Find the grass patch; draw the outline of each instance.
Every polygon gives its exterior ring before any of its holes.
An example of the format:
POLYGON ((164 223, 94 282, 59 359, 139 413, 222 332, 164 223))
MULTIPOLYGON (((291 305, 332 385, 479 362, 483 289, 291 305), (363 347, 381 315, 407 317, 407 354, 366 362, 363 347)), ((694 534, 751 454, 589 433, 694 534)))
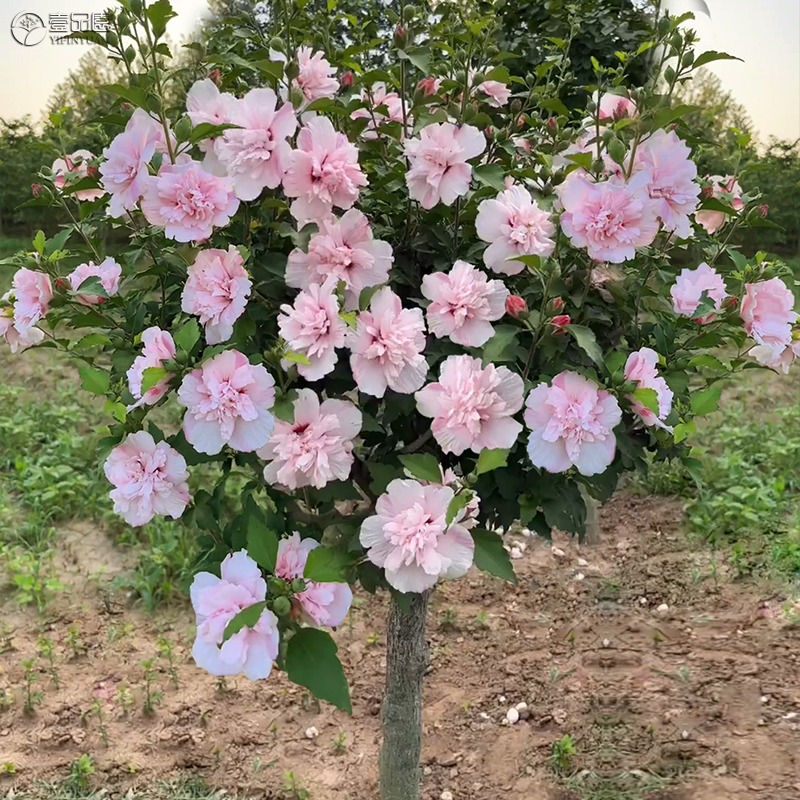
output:
MULTIPOLYGON (((146 787, 129 789, 125 795, 126 800, 236 800, 237 796, 225 791, 213 789, 200 779, 190 779, 181 781, 165 782, 157 781, 146 787)), ((80 786, 74 779, 68 779, 62 782, 43 782, 27 788, 10 790, 0 794, 2 800, 54 800, 99 800, 109 797, 108 789, 95 789, 80 786)))

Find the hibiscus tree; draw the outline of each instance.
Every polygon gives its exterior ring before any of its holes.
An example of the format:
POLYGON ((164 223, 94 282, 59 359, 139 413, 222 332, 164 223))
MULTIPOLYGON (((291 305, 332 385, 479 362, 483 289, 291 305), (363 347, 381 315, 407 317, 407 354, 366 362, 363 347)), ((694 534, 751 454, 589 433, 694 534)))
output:
POLYGON ((192 70, 171 68, 164 37, 171 4, 121 1, 105 36, 77 31, 125 63, 133 86, 110 86, 120 106, 104 122, 110 142, 101 155, 60 152, 31 203, 66 206, 73 222, 51 239, 37 233, 30 253, 16 257, 12 288, 0 301, 0 332, 14 352, 45 344, 78 359, 84 388, 105 397, 110 429, 99 445, 115 510, 133 527, 160 515, 183 519, 199 532, 204 565, 190 589, 197 620, 195 663, 213 674, 266 680, 274 667, 340 709, 352 710, 348 684, 328 629, 346 617, 354 586, 391 592, 381 779, 383 800, 418 797, 425 609, 436 583, 461 577, 473 566, 515 583, 501 531, 519 523, 547 538, 554 527, 582 537, 594 503, 607 500, 624 470, 644 468, 646 453, 695 466, 690 443, 696 418, 718 407, 722 379, 753 365, 787 372, 800 349, 787 268, 760 253, 750 260, 728 243, 735 227, 764 223, 755 195, 742 194, 736 176, 699 180, 681 112, 670 107, 671 91, 701 65, 725 54, 695 55, 695 38, 667 16, 654 22, 651 50, 671 65, 631 92, 626 87, 627 53, 616 68, 596 66, 598 93, 573 115, 558 98, 571 66, 557 39, 541 69, 523 78, 509 74, 491 37, 497 19, 454 4, 440 4, 436 16, 407 5, 391 42, 326 53, 303 4, 286 3, 266 52, 262 33, 243 56, 196 62, 192 70), (180 427, 164 431, 146 418, 158 404, 183 409, 180 427), (110 256, 102 233, 112 227, 128 240, 110 256), (174 114, 163 93, 166 85, 185 102, 174 114), (198 471, 216 484, 197 490, 198 471), (385 60, 384 70, 366 69, 372 58, 385 60))

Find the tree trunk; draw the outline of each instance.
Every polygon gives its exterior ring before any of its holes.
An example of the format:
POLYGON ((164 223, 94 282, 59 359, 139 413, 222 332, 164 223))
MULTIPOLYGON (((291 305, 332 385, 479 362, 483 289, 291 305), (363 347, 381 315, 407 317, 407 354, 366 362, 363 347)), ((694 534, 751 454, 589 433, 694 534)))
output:
POLYGON ((585 542, 589 545, 596 545, 600 543, 599 503, 595 498, 591 497, 583 485, 579 483, 579 488, 585 504, 586 510, 586 531, 585 542))
POLYGON ((422 594, 409 594, 410 606, 408 611, 402 609, 392 597, 388 620, 386 682, 381 714, 383 741, 380 757, 381 800, 418 800, 420 784, 420 757, 422 737, 422 681, 428 657, 425 633, 426 614, 429 592, 422 594))

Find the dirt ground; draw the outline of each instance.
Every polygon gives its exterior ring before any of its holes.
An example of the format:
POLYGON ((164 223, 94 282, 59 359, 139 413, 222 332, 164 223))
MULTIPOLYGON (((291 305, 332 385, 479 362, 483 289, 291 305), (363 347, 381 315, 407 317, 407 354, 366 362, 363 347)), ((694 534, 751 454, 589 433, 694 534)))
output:
MULTIPOLYGON (((593 548, 557 540, 561 553, 537 537, 514 537, 523 553, 514 563, 521 582, 515 588, 476 572, 436 590, 429 621, 432 667, 425 680, 424 798, 437 800, 448 790, 455 800, 489 800, 510 796, 527 800, 571 800, 578 797, 663 800, 798 800, 800 796, 800 628, 784 626, 773 614, 782 600, 755 585, 734 582, 724 564, 688 544, 680 531, 681 505, 661 498, 639 498, 622 494, 602 509, 603 543, 593 548), (578 750, 564 776, 547 764, 554 741, 570 733, 578 750), (529 706, 515 725, 503 724, 507 709, 523 701, 529 706)), ((6 599, 0 610, 0 687, 15 698, 0 714, 0 762, 14 762, 17 774, 0 778, 0 794, 45 779, 64 777, 72 760, 88 752, 97 767, 91 783, 122 799, 128 789, 180 774, 201 775, 209 784, 251 799, 298 797, 284 792, 285 770, 303 781, 313 800, 374 800, 377 796, 378 715, 383 676, 385 599, 365 598, 335 635, 352 690, 354 716, 318 705, 276 671, 268 680, 228 679, 226 688, 194 666, 190 656, 192 616, 187 608, 146 617, 107 587, 127 566, 104 532, 77 524, 60 535, 62 563, 69 588, 44 619, 6 599), (33 687, 45 693, 33 715, 23 713, 23 659, 34 657, 41 632, 54 642, 60 689, 43 673, 33 687), (159 634, 173 642, 178 686, 172 686, 164 657, 158 659, 157 687, 164 697, 151 716, 143 715, 143 659, 154 658, 159 634), (134 702, 126 713, 119 701, 119 687, 127 687, 134 702), (332 741, 343 730, 347 749, 336 753, 332 741), (96 697, 101 700, 103 719, 89 712, 96 697)))

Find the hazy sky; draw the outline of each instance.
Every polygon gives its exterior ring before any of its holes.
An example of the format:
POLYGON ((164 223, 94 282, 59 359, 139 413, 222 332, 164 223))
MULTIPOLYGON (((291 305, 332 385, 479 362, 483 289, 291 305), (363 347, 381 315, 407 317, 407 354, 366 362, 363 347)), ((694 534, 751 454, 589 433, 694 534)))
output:
MULTIPOLYGON (((710 67, 750 113, 756 130, 766 139, 770 134, 789 139, 800 138, 800 0, 705 0, 711 12, 711 19, 698 12, 695 26, 701 37, 703 49, 721 50, 743 58, 744 62, 717 62, 710 67)), ((52 90, 77 63, 86 45, 55 45, 46 40, 31 48, 18 45, 11 37, 9 27, 14 16, 21 11, 35 12, 48 24, 48 15, 75 12, 100 12, 109 5, 109 0, 2 0, 0 12, 0 75, 4 75, 4 88, 0 97, 0 117, 14 117, 29 113, 38 119, 52 90)), ((171 0, 180 17, 170 24, 170 33, 176 41, 190 32, 206 9, 206 0, 171 0)), ((671 7, 678 10, 693 8, 693 0, 668 0, 671 7)))

